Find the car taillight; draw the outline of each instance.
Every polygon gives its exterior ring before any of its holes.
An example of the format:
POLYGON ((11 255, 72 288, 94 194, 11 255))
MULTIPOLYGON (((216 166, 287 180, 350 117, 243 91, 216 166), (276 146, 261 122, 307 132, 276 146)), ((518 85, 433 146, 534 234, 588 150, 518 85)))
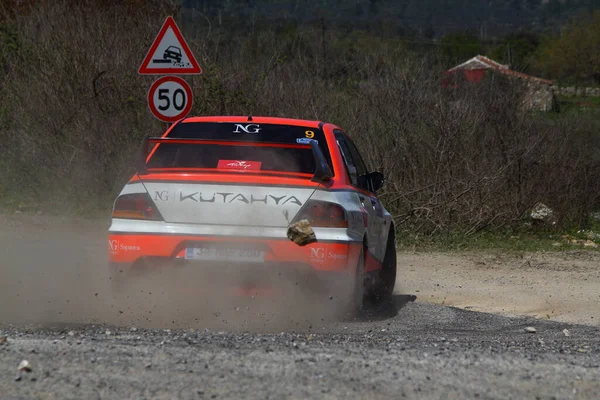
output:
POLYGON ((114 205, 112 214, 113 218, 139 219, 152 220, 163 220, 162 216, 147 193, 138 193, 134 194, 127 194, 119 196, 116 200, 114 205))
POLYGON ((299 215, 294 219, 297 221, 305 219, 314 227, 333 227, 346 228, 349 226, 345 209, 340 205, 323 201, 310 200, 305 206, 299 215))

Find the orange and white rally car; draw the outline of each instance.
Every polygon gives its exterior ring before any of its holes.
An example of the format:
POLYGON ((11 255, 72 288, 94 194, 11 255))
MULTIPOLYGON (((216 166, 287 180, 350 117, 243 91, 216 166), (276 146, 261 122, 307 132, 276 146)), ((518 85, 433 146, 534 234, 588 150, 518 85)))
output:
POLYGON ((369 171, 357 149, 342 128, 326 122, 266 117, 189 117, 172 124, 162 137, 146 138, 136 173, 124 187, 115 201, 108 237, 108 250, 111 270, 115 277, 146 268, 171 268, 178 265, 193 268, 227 268, 235 271, 250 267, 256 273, 302 273, 335 285, 336 281, 350 276, 353 286, 347 297, 349 302, 360 309, 365 299, 376 303, 391 297, 396 277, 396 257, 394 225, 390 214, 375 195, 384 183, 382 173, 369 171), (287 237, 288 226, 300 220, 308 220, 316 236, 316 242, 300 247, 287 237))

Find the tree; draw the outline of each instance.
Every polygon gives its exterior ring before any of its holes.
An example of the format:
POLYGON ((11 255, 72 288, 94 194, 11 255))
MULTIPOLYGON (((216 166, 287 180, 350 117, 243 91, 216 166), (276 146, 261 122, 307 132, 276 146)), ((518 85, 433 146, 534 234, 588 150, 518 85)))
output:
POLYGON ((548 39, 540 46, 535 56, 535 66, 547 76, 565 83, 574 84, 600 84, 600 38, 600 11, 596 11, 591 14, 571 21, 564 29, 558 38, 548 39))
POLYGON ((370 0, 369 3, 369 13, 373 16, 377 15, 378 13, 378 7, 377 0, 370 0))
POLYGON ((546 9, 550 15, 551 16, 557 16, 561 13, 562 9, 562 3, 558 0, 549 0, 546 4, 546 9))
POLYGON ((466 32, 460 32, 456 33, 452 33, 444 36, 440 41, 442 54, 448 63, 452 65, 463 62, 481 53, 482 51, 482 45, 479 39, 473 34, 466 32))
POLYGON ((490 54, 490 57, 505 64, 509 64, 512 69, 525 72, 529 71, 529 65, 533 54, 534 54, 540 43, 540 38, 535 33, 523 31, 506 36, 501 43, 493 48, 490 54))

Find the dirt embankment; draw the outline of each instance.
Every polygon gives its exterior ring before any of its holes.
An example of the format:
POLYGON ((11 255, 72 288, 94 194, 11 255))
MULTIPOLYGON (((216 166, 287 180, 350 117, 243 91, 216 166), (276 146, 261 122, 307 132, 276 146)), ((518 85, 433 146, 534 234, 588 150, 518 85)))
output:
POLYGON ((458 307, 478 311, 497 313, 509 316, 522 315, 565 322, 600 325, 600 251, 585 251, 521 254, 504 254, 497 251, 453 254, 419 253, 399 253, 399 286, 402 291, 416 294, 419 301, 458 307))

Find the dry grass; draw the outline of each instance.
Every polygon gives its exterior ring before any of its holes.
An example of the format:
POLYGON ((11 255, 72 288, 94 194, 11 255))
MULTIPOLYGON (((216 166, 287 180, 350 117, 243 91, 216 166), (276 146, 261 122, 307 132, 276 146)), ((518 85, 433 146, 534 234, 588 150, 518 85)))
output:
MULTIPOLYGON (((277 34, 263 29, 240 36, 211 25, 201 17, 180 23, 205 73, 188 79, 195 93, 193 115, 268 115, 327 120, 345 127, 363 150, 371 167, 384 170, 388 182, 381 194, 403 230, 427 234, 461 231, 467 235, 512 224, 539 200, 560 212, 559 225, 585 224, 588 212, 599 205, 600 181, 598 122, 581 116, 553 119, 526 114, 518 107, 519 89, 510 83, 493 80, 467 90, 450 90, 440 87, 440 72, 435 55, 410 54, 397 40, 376 38, 356 33, 351 40, 340 33, 313 28, 296 28, 277 34)), ((18 10, 5 8, 0 26, 0 65, 6 73, 0 77, 0 169, 0 197, 19 203, 31 203, 64 210, 108 209, 119 188, 133 171, 133 160, 141 136, 160 133, 165 127, 151 116, 146 104, 146 93, 154 77, 137 76, 137 68, 164 18, 176 10, 146 2, 143 8, 136 8, 134 2, 56 1, 44 0, 18 10)))

